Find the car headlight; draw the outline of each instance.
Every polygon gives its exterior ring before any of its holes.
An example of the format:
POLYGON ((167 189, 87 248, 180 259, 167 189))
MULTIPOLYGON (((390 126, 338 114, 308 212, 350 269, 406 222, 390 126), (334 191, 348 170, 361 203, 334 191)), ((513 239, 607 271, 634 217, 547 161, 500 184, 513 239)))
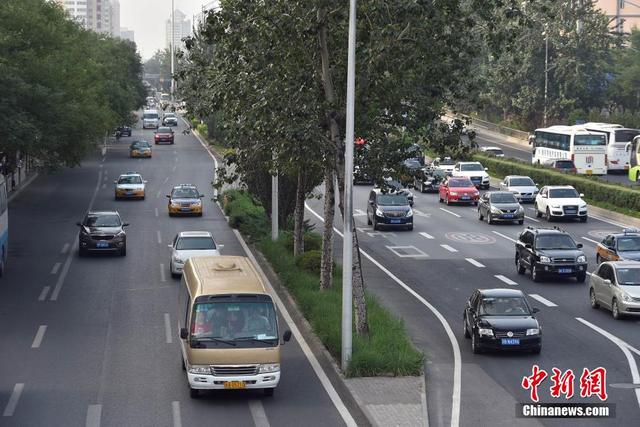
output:
POLYGON ((483 177, 483 181, 489 181, 490 179, 490 178, 488 175, 483 177))
POLYGON ((177 202, 171 201, 170 204, 173 207, 179 207, 179 204, 177 202))
POLYGON ((280 371, 280 364, 278 363, 274 363, 272 364, 264 364, 260 365, 259 373, 269 373, 276 372, 280 371))
POLYGON ((457 192, 452 191, 451 190, 450 195, 455 196, 459 195, 458 194, 457 192))
POLYGON ((382 212, 379 208, 376 208, 375 214, 376 216, 380 216, 380 217, 384 216, 383 210, 382 212))
POLYGON ((207 365, 190 365, 188 371, 189 373, 196 374, 207 375, 211 374, 211 368, 207 365))
POLYGON ((493 207, 492 205, 491 209, 491 213, 498 214, 502 213, 501 212, 501 210, 496 207, 493 207))
POLYGON ((526 330, 526 335, 529 336, 534 335, 538 335, 540 333, 539 328, 531 328, 526 330))
POLYGON ((545 256, 540 256, 540 262, 545 263, 551 263, 551 259, 549 257, 545 256))
POLYGON ((580 205, 580 210, 585 210, 587 209, 587 205, 585 204, 581 206, 580 205))
POLYGON ((193 205, 197 205, 197 206, 201 205, 201 200, 196 200, 192 202, 193 205))
POLYGON ((558 209, 562 206, 559 205, 558 204, 554 205, 551 205, 551 208, 558 209))
POLYGON ((413 211, 410 207, 409 209, 406 213, 406 217, 410 217, 413 216, 413 211))
POLYGON ((586 261, 586 257, 585 255, 581 255, 577 257, 577 262, 580 263, 585 263, 586 261))
POLYGON ((623 292, 622 291, 621 296, 622 300, 626 302, 628 302, 632 301, 632 298, 627 294, 623 292))
POLYGON ((493 337, 494 335, 493 330, 489 328, 480 328, 479 327, 478 332, 480 336, 489 336, 493 337))
POLYGON ((514 194, 514 196, 518 197, 520 196, 520 192, 516 190, 515 190, 510 191, 514 194))
POLYGON ((175 256, 174 255, 173 260, 176 263, 183 264, 184 262, 184 260, 182 258, 175 256))
POLYGON ((524 210, 525 209, 521 206, 518 207, 518 212, 523 212, 524 210))

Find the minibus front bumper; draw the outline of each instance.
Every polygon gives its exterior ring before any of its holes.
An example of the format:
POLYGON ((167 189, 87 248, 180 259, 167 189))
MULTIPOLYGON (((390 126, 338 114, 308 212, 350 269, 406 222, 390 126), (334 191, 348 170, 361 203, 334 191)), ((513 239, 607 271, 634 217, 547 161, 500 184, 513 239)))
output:
POLYGON ((218 376, 202 374, 187 373, 190 388, 204 390, 229 389, 257 389, 274 388, 278 385, 280 378, 280 371, 248 376, 218 376))

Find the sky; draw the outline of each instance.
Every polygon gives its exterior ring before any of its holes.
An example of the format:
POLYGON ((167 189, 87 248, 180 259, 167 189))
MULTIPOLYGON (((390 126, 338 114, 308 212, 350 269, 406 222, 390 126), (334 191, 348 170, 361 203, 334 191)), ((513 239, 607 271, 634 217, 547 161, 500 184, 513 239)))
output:
MULTIPOLYGON (((164 49, 165 45, 165 28, 166 20, 170 18, 171 12, 171 0, 120 0, 120 19, 121 27, 125 27, 135 32, 135 41, 143 60, 149 59, 157 49, 164 49)), ((196 14, 200 12, 202 5, 210 3, 212 0, 174 0, 175 8, 181 11, 190 19, 196 14)))

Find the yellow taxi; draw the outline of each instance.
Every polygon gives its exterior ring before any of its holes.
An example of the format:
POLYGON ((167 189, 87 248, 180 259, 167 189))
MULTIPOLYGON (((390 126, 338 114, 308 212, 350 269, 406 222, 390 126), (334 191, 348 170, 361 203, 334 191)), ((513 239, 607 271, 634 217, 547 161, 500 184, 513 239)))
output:
POLYGON ((126 199, 145 199, 145 189, 147 181, 142 179, 140 174, 133 172, 129 172, 124 174, 120 175, 118 179, 114 181, 115 185, 115 200, 126 199))
POLYGON ((181 184, 173 188, 170 194, 165 197, 169 198, 168 207, 169 216, 180 215, 191 215, 202 216, 203 212, 203 206, 201 198, 205 195, 200 194, 196 186, 191 184, 181 184))
POLYGON ((130 158, 152 158, 152 150, 151 146, 148 142, 143 140, 135 141, 130 145, 130 158))
POLYGON ((604 261, 640 261, 640 230, 636 229, 625 229, 621 232, 608 234, 597 247, 596 252, 596 259, 598 264, 604 261))

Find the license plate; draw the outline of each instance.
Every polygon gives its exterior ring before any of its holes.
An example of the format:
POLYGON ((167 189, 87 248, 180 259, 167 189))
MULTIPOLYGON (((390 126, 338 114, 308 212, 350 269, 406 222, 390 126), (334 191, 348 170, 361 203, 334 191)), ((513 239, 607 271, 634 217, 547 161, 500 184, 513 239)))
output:
POLYGON ((470 196, 461 196, 461 199, 464 200, 469 200, 470 198, 470 196))
POLYGON ((559 271, 557 272, 562 273, 571 273, 573 272, 572 268, 561 268, 557 270, 559 271))
POLYGON ((184 212, 189 212, 192 210, 189 208, 181 208, 181 211, 184 212))
POLYGON ((98 241, 96 245, 97 248, 108 248, 109 246, 108 242, 106 241, 98 241))
POLYGON ((391 219, 390 222, 392 224, 397 224, 401 223, 401 220, 397 219, 391 219))
POLYGON ((125 195, 129 196, 135 194, 131 191, 127 191, 126 193, 125 191, 125 195))
POLYGON ((514 218, 514 215, 512 214, 503 214, 503 218, 514 218))
POLYGON ((520 340, 517 338, 502 338, 501 342, 503 346, 504 345, 518 345, 520 344, 520 340))
POLYGON ((245 382, 243 381, 228 381, 224 382, 224 388, 227 389, 244 389, 245 387, 245 382))

